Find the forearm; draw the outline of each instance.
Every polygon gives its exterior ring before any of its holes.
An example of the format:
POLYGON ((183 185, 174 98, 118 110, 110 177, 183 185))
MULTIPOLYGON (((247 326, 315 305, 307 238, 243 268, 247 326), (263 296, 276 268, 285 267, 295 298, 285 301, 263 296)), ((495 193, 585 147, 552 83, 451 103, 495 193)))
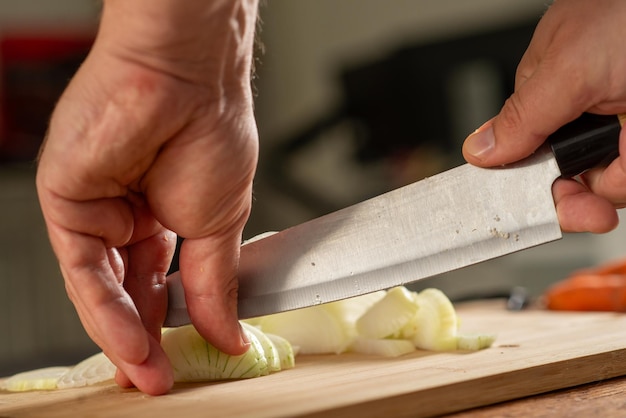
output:
POLYGON ((251 72, 254 35, 257 19, 258 0, 104 0, 102 16, 96 47, 105 49, 111 53, 187 81, 215 88, 217 83, 221 90, 226 86, 247 88, 251 72))

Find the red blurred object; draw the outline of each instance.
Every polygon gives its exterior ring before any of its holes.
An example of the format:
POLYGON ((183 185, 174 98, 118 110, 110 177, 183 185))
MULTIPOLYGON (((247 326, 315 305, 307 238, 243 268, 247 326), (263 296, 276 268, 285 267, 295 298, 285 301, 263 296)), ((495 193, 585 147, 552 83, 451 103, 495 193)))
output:
POLYGON ((608 263, 595 268, 585 269, 573 272, 570 276, 547 289, 543 296, 544 303, 547 308, 553 310, 586 311, 603 311, 626 312, 626 259, 608 263))
POLYGON ((3 34, 0 43, 0 66, 1 70, 0 99, 0 161, 28 161, 35 159, 46 132, 49 118, 56 102, 70 79, 86 56, 93 41, 93 34, 88 31, 57 31, 53 30, 48 33, 38 31, 31 33, 24 31, 3 34))

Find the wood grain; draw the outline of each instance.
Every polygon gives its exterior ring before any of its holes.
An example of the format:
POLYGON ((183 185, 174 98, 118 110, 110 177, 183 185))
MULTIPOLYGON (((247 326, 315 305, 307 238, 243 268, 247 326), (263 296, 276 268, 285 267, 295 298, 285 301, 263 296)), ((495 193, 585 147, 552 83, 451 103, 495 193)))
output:
POLYGON ((557 416, 584 417, 623 418, 626 410, 626 377, 620 377, 579 386, 574 388, 555 391, 540 395, 484 407, 477 408, 457 413, 447 415, 447 418, 491 418, 496 417, 519 418, 549 418, 557 416))
POLYGON ((177 385, 169 395, 151 398, 134 390, 123 390, 111 384, 87 388, 51 392, 0 394, 0 417, 66 417, 70 408, 76 416, 105 417, 125 417, 148 416, 152 418, 179 416, 262 417, 378 417, 382 416, 407 417, 427 417, 456 412, 611 378, 626 375, 626 344, 623 337, 626 324, 626 315, 607 313, 570 313, 535 310, 520 312, 509 312, 499 303, 468 304, 458 308, 464 331, 496 332, 498 337, 493 347, 479 352, 463 353, 436 353, 420 352, 394 359, 349 354, 298 357, 296 368, 257 379, 206 384, 177 385))

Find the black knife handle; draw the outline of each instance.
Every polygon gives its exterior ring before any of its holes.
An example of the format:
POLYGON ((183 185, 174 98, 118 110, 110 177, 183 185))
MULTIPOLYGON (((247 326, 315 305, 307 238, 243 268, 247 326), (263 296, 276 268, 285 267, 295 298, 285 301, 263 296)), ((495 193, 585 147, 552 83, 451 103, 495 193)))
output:
POLYGON ((550 136, 548 140, 560 169, 562 177, 569 178, 576 176, 591 168, 607 165, 619 155, 619 138, 622 125, 626 115, 598 115, 585 113, 577 119, 565 125, 550 136))

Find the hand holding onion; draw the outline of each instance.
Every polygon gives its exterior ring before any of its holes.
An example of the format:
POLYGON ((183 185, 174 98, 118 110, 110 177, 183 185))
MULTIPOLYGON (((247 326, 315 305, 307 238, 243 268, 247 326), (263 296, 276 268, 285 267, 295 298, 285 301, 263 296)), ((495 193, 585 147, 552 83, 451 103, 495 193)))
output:
POLYGON ((244 353, 249 346, 237 321, 236 304, 237 283, 236 272, 241 233, 250 209, 252 180, 257 160, 257 137, 250 86, 251 59, 257 6, 255 1, 105 0, 98 35, 91 52, 57 104, 40 158, 37 176, 37 189, 52 245, 58 258, 68 292, 88 333, 119 369, 117 380, 123 387, 133 384, 148 394, 166 393, 174 382, 170 363, 159 343, 166 305, 165 277, 175 247, 175 233, 186 238, 180 253, 180 264, 190 315, 200 333, 222 351, 235 355, 244 353))

